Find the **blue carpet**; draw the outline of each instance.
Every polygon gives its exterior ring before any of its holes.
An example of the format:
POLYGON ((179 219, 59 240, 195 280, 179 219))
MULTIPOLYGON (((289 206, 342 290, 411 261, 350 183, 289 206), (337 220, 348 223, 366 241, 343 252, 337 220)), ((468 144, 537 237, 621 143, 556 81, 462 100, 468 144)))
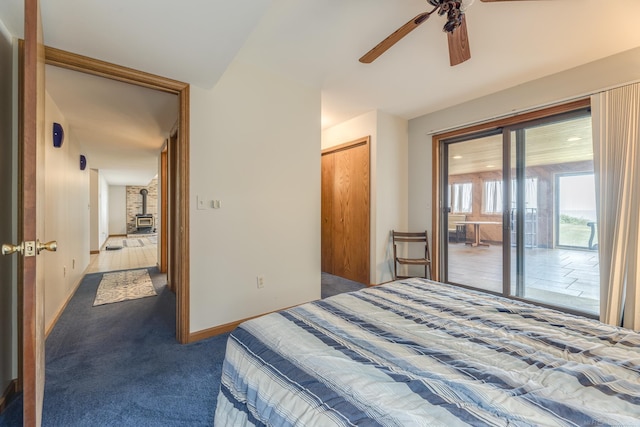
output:
POLYGON ((347 279, 327 273, 322 272, 321 281, 322 279, 321 296, 322 299, 344 292, 350 292, 362 289, 366 287, 364 284, 347 279))
MULTIPOLYGON (((154 267, 148 270, 159 296, 92 307, 93 302, 102 273, 87 274, 46 341, 46 379, 42 426, 212 426, 216 404, 222 365, 228 333, 187 345, 179 345, 175 339, 175 295, 166 288, 166 279, 154 267)), ((363 288, 363 284, 322 273, 322 298, 363 288)), ((18 396, 0 416, 0 426, 22 426, 22 400, 18 396)))
POLYGON ((23 425, 22 410, 22 395, 20 395, 10 401, 2 414, 0 414, 0 426, 5 426, 10 427, 23 425))
MULTIPOLYGON (((165 285, 165 277, 152 268, 148 270, 159 296, 91 307, 102 273, 86 275, 46 342, 46 379, 42 426, 212 426, 219 386, 220 372, 226 344, 227 334, 186 345, 179 345, 175 339, 175 296, 165 285)), ((0 417, 0 425, 21 425, 21 418, 15 414, 21 411, 21 402, 16 402, 0 417)))

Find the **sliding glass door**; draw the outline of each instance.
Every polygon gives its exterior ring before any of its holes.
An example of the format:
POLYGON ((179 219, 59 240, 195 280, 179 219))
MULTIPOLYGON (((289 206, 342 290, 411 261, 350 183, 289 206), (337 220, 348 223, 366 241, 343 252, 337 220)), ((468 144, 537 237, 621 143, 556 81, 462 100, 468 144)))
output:
POLYGON ((599 314, 599 282, 597 232, 590 113, 585 110, 496 130, 499 134, 470 135, 456 140, 444 140, 442 148, 444 166, 441 180, 447 187, 440 190, 447 195, 446 242, 442 245, 444 281, 578 312, 599 314), (455 199, 455 186, 470 182, 473 186, 471 207, 464 213, 455 199), (456 225, 464 224, 464 229, 451 226, 454 220, 456 225))

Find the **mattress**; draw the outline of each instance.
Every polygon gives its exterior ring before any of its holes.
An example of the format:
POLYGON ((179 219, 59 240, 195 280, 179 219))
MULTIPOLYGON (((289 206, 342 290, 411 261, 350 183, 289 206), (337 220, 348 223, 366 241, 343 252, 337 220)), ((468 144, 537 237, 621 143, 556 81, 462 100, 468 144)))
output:
POLYGON ((487 294, 421 279, 407 279, 313 302, 245 322, 229 335, 215 415, 215 426, 271 425, 276 426, 500 426, 640 426, 640 334, 593 320, 487 294))

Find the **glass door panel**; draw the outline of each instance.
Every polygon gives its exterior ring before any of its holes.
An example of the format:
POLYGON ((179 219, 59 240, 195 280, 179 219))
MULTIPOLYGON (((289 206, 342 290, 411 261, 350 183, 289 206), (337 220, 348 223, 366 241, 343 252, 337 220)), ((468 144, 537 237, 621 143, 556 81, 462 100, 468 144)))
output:
POLYGON ((593 157, 591 137, 591 118, 587 115, 519 129, 510 133, 511 166, 510 171, 511 184, 510 201, 510 295, 546 304, 594 314, 599 313, 599 278, 597 248, 597 239, 589 240, 592 228, 596 230, 595 211, 595 183, 593 177, 593 157))
POLYGON ((495 132, 491 135, 484 135, 447 143, 444 151, 446 164, 445 191, 447 207, 445 242, 445 256, 444 281, 500 293, 503 289, 502 220, 503 205, 502 134, 495 132))

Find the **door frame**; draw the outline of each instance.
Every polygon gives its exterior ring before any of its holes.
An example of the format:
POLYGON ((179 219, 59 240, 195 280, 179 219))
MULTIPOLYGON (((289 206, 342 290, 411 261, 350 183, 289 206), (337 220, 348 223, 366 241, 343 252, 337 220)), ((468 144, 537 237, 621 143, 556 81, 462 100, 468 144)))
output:
MULTIPOLYGON (((160 235, 160 245, 168 245, 168 270, 175 272, 175 280, 172 284, 176 294, 176 338, 179 343, 184 344, 191 342, 190 331, 190 306, 189 302, 190 290, 189 215, 189 156, 190 88, 189 84, 65 51, 50 47, 45 47, 45 60, 47 65, 52 65, 67 69, 177 95, 178 99, 178 129, 176 161, 173 165, 177 170, 168 174, 169 186, 173 187, 176 198, 168 203, 168 216, 176 221, 176 234, 168 240, 166 235, 160 235)), ((170 162, 168 168, 172 167, 170 162)))
POLYGON ((160 154, 160 167, 159 171, 160 183, 160 235, 158 259, 158 268, 160 273, 167 274, 167 253, 168 241, 167 236, 168 230, 167 226, 168 220, 168 154, 166 144, 160 154))
MULTIPOLYGON (((166 199, 170 205, 167 210, 174 213, 176 207, 177 192, 178 188, 175 184, 179 178, 179 168, 178 164, 179 154, 179 142, 177 138, 177 129, 172 131, 166 145, 166 179, 168 184, 166 187, 166 199)), ((177 258, 178 253, 174 251, 169 251, 167 263, 167 285, 171 291, 176 292, 176 285, 179 281, 178 272, 179 262, 177 258)), ((177 216, 168 214, 166 226, 167 231, 166 236, 170 245, 174 244, 175 236, 179 235, 177 216)))
POLYGON ((441 160, 444 140, 455 138, 500 128, 504 128, 521 123, 531 121, 590 107, 590 98, 584 98, 570 102, 541 109, 494 120, 483 123, 438 134, 432 135, 432 255, 432 268, 433 280, 440 281, 443 265, 442 249, 446 238, 446 205, 445 194, 441 191, 443 169, 441 160))

